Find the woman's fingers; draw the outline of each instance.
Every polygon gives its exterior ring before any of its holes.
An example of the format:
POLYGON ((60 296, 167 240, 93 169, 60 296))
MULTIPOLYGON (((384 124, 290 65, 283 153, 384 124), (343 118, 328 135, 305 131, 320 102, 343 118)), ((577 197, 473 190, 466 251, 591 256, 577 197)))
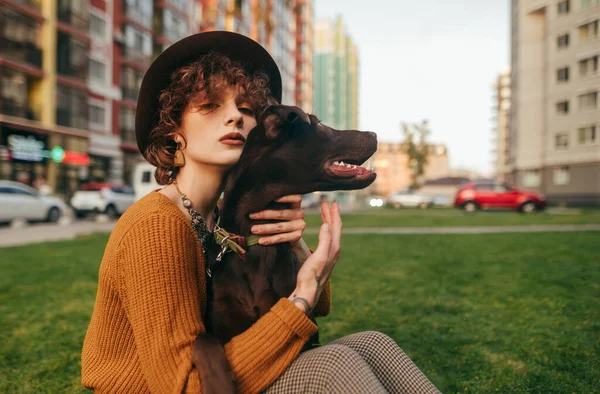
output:
POLYGON ((251 232, 254 234, 263 234, 267 235, 285 233, 293 232, 298 231, 303 231, 306 227, 306 222, 302 219, 297 219, 286 222, 282 222, 266 224, 261 224, 255 225, 251 227, 251 232))
POLYGON ((281 203, 291 203, 293 208, 294 207, 299 208, 301 205, 302 199, 302 195, 298 194, 294 194, 296 195, 290 195, 282 197, 274 201, 281 203))
POLYGON ((320 229, 317 249, 314 252, 309 259, 312 257, 322 264, 326 263, 329 255, 329 250, 331 246, 332 238, 330 228, 328 223, 323 223, 320 229))
POLYGON ((331 224, 331 216, 329 204, 325 202, 324 201, 321 205, 321 209, 322 217, 323 222, 326 223, 331 224))
POLYGON ((270 245, 288 242, 292 243, 296 242, 300 240, 302 236, 302 230, 297 230, 299 231, 289 232, 282 234, 265 237, 261 237, 259 240, 259 244, 264 245, 270 245))
POLYGON ((295 209, 270 210, 266 210, 251 214, 248 216, 252 219, 271 219, 288 221, 298 219, 302 219, 304 216, 304 212, 300 208, 295 209))

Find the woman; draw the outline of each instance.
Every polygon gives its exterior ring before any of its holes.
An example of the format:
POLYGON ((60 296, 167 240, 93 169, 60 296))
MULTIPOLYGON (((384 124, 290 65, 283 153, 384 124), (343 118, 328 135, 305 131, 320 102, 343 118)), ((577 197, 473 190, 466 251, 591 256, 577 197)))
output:
MULTIPOLYGON (((281 100, 281 78, 273 59, 259 44, 241 35, 225 32, 209 32, 191 36, 176 43, 160 55, 148 70, 141 85, 136 116, 136 133, 138 145, 145 158, 157 168, 156 181, 167 186, 138 201, 118 221, 107 245, 100 269, 97 299, 82 353, 82 383, 98 392, 153 393, 201 392, 201 375, 192 362, 192 351, 196 338, 205 332, 202 319, 206 301, 205 249, 211 247, 211 230, 218 214, 216 207, 228 170, 239 160, 245 138, 256 123, 256 115, 268 104, 281 100)), ((295 361, 305 343, 318 329, 306 314, 328 314, 330 301, 328 279, 337 261, 340 247, 341 221, 337 204, 321 206, 323 221, 316 250, 312 255, 301 238, 305 224, 300 206, 301 196, 287 196, 278 200, 291 203, 291 210, 258 212, 256 218, 281 220, 275 224, 259 226, 252 231, 263 236, 259 242, 264 245, 291 242, 295 253, 305 263, 298 275, 296 290, 287 298, 283 298, 248 330, 224 346, 240 392, 285 392, 330 391, 384 392, 413 386, 422 391, 434 388, 415 366, 389 338, 377 333, 366 333, 344 338, 335 344, 306 352, 295 361), (376 354, 383 350, 389 355, 385 357, 376 354)))

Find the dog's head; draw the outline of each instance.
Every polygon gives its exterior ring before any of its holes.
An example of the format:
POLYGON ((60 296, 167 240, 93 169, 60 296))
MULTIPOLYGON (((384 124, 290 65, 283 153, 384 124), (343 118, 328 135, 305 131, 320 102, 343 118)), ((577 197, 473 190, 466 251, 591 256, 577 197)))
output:
POLYGON ((313 115, 307 114, 297 107, 280 105, 275 105, 267 108, 258 118, 257 125, 250 133, 236 169, 232 174, 234 182, 253 183, 255 187, 261 187, 268 190, 276 190, 279 195, 302 194, 318 191, 361 189, 371 184, 377 178, 375 173, 361 166, 376 150, 377 146, 376 134, 371 132, 362 132, 355 130, 335 130, 323 124, 313 115))

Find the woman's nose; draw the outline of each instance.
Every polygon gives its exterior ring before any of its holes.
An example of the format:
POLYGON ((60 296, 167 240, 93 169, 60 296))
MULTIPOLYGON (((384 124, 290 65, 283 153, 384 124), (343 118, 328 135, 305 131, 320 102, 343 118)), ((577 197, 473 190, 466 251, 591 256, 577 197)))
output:
POLYGON ((237 105, 234 105, 229 107, 225 118, 225 124, 226 126, 230 126, 234 125, 239 128, 243 126, 243 117, 239 110, 238 111, 237 105))

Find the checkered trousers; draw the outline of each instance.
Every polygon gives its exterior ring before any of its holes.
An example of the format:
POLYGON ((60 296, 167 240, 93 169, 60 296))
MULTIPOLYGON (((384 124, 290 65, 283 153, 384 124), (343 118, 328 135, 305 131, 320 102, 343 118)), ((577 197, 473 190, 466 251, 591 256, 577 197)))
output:
POLYGON ((324 346, 301 353, 285 372, 265 391, 266 394, 309 393, 342 393, 346 394, 361 393, 440 393, 437 389, 390 337, 376 331, 367 331, 344 337, 324 346))

